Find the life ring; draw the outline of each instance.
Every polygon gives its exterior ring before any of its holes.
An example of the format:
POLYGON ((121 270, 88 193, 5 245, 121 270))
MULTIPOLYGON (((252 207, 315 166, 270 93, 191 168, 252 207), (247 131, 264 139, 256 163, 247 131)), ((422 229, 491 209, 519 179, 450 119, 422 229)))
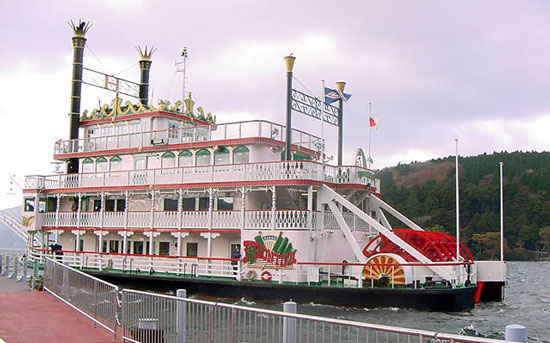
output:
POLYGON ((272 274, 268 271, 266 270, 261 273, 261 277, 262 281, 267 282, 271 281, 272 279, 272 274))

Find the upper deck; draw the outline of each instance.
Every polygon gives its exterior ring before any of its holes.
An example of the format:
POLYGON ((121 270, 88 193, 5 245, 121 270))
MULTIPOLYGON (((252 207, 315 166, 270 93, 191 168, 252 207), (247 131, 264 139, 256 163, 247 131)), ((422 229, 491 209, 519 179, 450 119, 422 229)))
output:
MULTIPOLYGON (((206 124, 190 126, 183 126, 157 130, 140 130, 129 127, 128 121, 122 123, 118 126, 111 124, 105 124, 118 129, 126 133, 118 134, 109 134, 86 138, 69 140, 60 140, 55 143, 54 152, 54 158, 63 160, 68 158, 94 156, 115 153, 129 153, 158 150, 168 150, 174 148, 190 148, 202 146, 211 146, 233 144, 263 143, 284 147, 284 138, 286 134, 286 126, 263 120, 254 120, 219 124, 206 124)), ((314 155, 322 145, 322 139, 316 136, 297 129, 292 129, 292 139, 294 148, 314 155)))
POLYGON ((43 176, 37 175, 26 176, 24 186, 25 190, 75 191, 95 189, 106 189, 123 188, 136 189, 153 187, 166 188, 218 186, 217 187, 245 185, 291 185, 310 184, 319 185, 323 183, 333 187, 344 187, 366 189, 378 192, 380 188, 379 181, 372 171, 356 166, 343 166, 339 167, 327 165, 311 161, 278 161, 220 165, 198 166, 186 167, 102 172, 52 175, 43 176))

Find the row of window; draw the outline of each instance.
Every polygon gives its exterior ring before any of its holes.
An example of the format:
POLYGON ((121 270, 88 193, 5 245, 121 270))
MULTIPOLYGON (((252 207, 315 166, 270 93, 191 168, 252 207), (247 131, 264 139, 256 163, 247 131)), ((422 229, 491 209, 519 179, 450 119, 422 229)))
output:
MULTIPOLYGON (((197 198, 184 198, 182 203, 183 211, 204 211, 208 210, 209 197, 199 197, 197 198)), ((229 211, 234 209, 234 197, 215 197, 213 204, 213 209, 221 211, 229 211)), ((114 212, 123 212, 126 207, 126 203, 125 199, 105 199, 105 211, 114 212)), ((44 199, 39 199, 39 213, 50 212, 55 212, 57 208, 57 202, 55 198, 48 198, 44 199)), ((101 200, 97 199, 89 200, 84 197, 81 202, 83 212, 92 211, 97 212, 101 211, 101 200)), ((178 199, 174 198, 163 198, 163 211, 178 211, 178 199)), ((26 197, 24 203, 24 212, 34 212, 34 197, 26 197)), ((73 205, 70 210, 78 211, 78 201, 73 199, 73 205)))
MULTIPOLYGON (((234 163, 249 163, 249 149, 244 146, 238 146, 233 150, 232 155, 227 148, 223 147, 218 149, 212 154, 209 150, 205 149, 198 150, 195 154, 189 150, 185 150, 181 152, 176 156, 173 152, 167 151, 161 155, 161 168, 166 168, 194 166, 220 165, 234 163)), ((122 158, 118 156, 114 156, 109 159, 102 157, 98 157, 95 161, 91 158, 87 158, 82 161, 82 172, 86 173, 95 172, 99 172, 118 171, 122 170, 122 158)), ((134 157, 134 170, 148 169, 149 161, 154 156, 138 156, 134 157)))

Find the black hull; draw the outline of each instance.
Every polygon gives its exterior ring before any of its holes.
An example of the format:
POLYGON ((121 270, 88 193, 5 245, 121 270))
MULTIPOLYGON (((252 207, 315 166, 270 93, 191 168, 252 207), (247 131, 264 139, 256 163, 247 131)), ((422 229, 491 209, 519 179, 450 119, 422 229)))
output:
POLYGON ((286 301, 290 300, 300 303, 314 303, 332 305, 371 308, 382 307, 394 307, 433 311, 459 311, 473 309, 474 302, 475 287, 459 288, 455 289, 449 288, 416 289, 408 288, 352 288, 298 285, 243 281, 203 279, 135 274, 92 271, 86 271, 91 274, 112 283, 125 287, 136 289, 174 292, 178 289, 186 289, 188 295, 194 295, 221 298, 240 298, 244 297, 263 302, 286 301))

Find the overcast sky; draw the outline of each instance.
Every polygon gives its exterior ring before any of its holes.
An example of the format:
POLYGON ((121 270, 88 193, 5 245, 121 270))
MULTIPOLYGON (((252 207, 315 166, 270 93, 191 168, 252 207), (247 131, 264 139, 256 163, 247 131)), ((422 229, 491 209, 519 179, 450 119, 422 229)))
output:
MULTIPOLYGON (((173 72, 183 46, 189 49, 187 83, 197 104, 216 115, 219 123, 258 118, 284 123, 285 109, 285 74, 283 57, 292 52, 297 58, 295 65, 296 89, 320 95, 322 79, 330 86, 339 80, 347 81, 346 92, 353 96, 345 105, 344 136, 345 163, 352 163, 357 147, 368 147, 368 102, 372 103, 373 116, 380 122, 378 130, 372 132, 372 156, 376 170, 402 162, 421 161, 455 154, 454 138, 459 138, 461 156, 504 150, 549 150, 550 143, 550 1, 544 1, 252 1, 55 1, 4 1, 0 5, 2 58, 0 66, 0 137, 3 155, 0 174, 0 208, 20 202, 20 196, 8 196, 9 175, 16 175, 20 184, 26 174, 51 174, 54 141, 68 138, 68 119, 72 57, 71 32, 66 21, 81 19, 92 22, 85 54, 85 66, 136 81, 139 77, 137 45, 154 45, 158 50, 153 57, 152 88, 154 99, 181 99, 182 76, 173 72)), ((84 87, 82 109, 93 109, 99 100, 109 102, 113 96, 84 87)), ((296 127, 321 135, 321 124, 296 112, 294 116, 296 127)), ((324 125, 329 153, 336 154, 336 128, 324 125)))

